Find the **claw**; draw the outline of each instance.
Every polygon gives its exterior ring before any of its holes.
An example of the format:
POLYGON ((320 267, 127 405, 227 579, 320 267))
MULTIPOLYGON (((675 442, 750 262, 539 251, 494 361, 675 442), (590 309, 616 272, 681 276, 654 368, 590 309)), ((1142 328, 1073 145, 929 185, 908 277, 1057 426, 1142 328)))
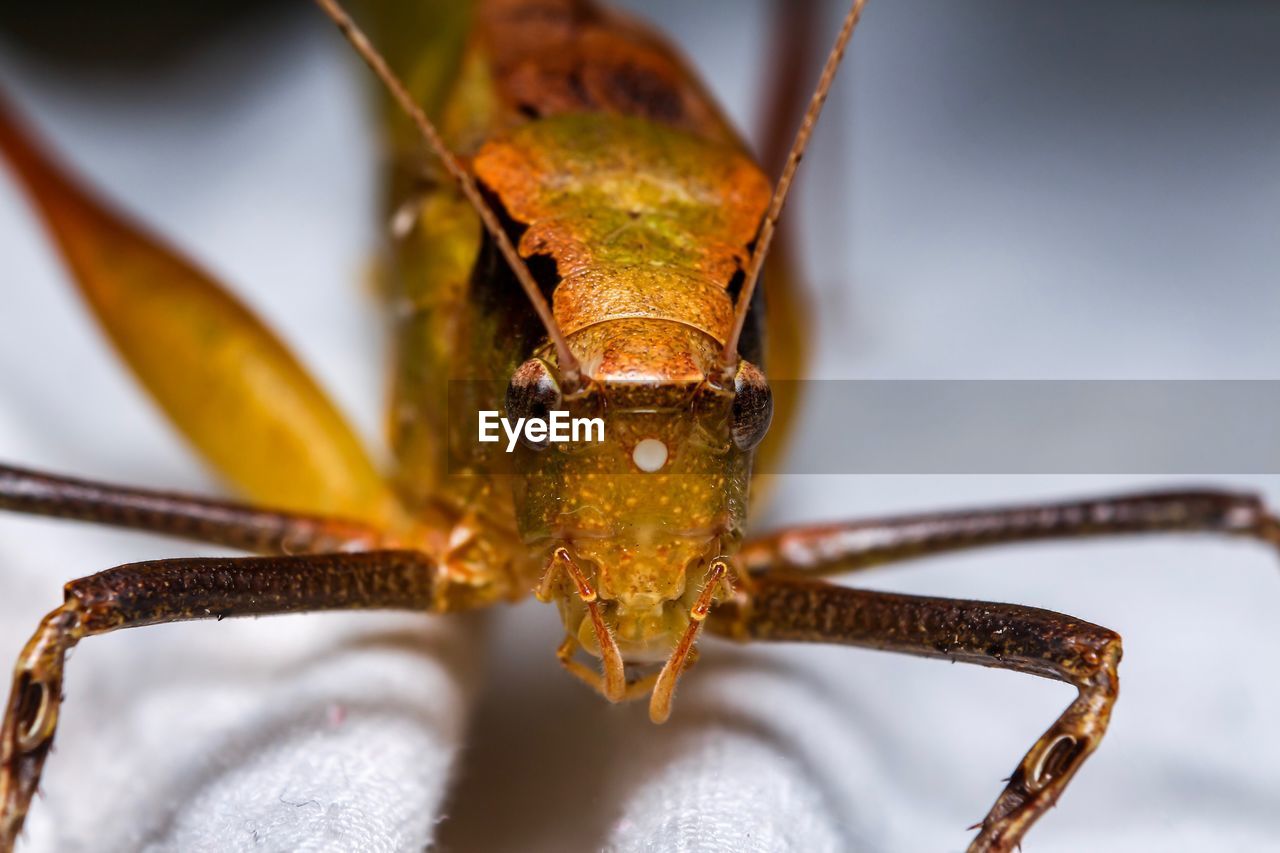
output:
POLYGON ((0 853, 11 851, 22 828, 32 800, 37 793, 42 768, 52 746, 60 703, 63 665, 67 649, 79 639, 80 625, 77 603, 73 600, 47 616, 20 655, 0 735, 0 853))

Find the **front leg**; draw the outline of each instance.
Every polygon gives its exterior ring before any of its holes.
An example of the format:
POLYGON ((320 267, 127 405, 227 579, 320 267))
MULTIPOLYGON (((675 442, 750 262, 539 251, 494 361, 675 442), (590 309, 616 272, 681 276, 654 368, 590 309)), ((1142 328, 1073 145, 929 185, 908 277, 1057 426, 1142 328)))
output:
POLYGON ((1015 849, 1031 825, 1053 804, 1104 736, 1118 689, 1117 665, 1121 656, 1121 637, 1108 629, 1047 610, 1023 606, 862 591, 813 580, 758 578, 749 590, 711 612, 707 630, 741 641, 823 642, 865 647, 1020 671, 1069 683, 1079 690, 1078 696, 1023 757, 983 821, 969 853, 1003 853, 1015 849))
POLYGON ((54 737, 62 695, 63 669, 67 652, 85 637, 124 628, 197 619, 343 609, 396 609, 426 612, 437 608, 436 567, 428 556, 416 551, 372 551, 362 553, 275 557, 179 559, 126 564, 65 585, 65 602, 45 617, 17 660, 12 689, 0 734, 0 851, 11 851, 22 825, 54 737))

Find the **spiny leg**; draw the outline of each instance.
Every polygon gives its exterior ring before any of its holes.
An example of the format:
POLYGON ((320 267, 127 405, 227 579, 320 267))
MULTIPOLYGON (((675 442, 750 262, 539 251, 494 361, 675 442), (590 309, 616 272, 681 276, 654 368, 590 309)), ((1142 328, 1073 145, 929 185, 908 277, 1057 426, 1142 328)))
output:
POLYGON ((1141 533, 1202 532, 1248 537, 1280 547, 1280 523, 1255 495, 1208 490, 1139 493, 1086 500, 925 514, 827 524, 789 529, 745 543, 737 559, 749 574, 770 571, 826 575, 964 549, 1026 541, 1094 537, 1141 533))
POLYGON ((262 508, 194 496, 126 487, 66 477, 0 464, 0 509, 116 526, 230 547, 260 554, 292 554, 310 552, 366 550, 390 544, 380 530, 360 521, 262 508))
POLYGON ((63 669, 67 651, 83 638, 123 628, 189 620, 343 609, 399 609, 426 612, 435 606, 436 566, 421 552, 397 550, 299 556, 177 559, 127 564, 66 584, 64 603, 45 617, 19 656, 0 737, 0 851, 10 851, 21 828, 55 732, 62 691, 63 669))
POLYGON ((812 580, 759 578, 752 590, 711 611, 707 630, 742 641, 751 640, 837 643, 971 663, 1029 673, 1075 685, 1080 694, 1023 757, 984 820, 969 853, 1002 853, 1013 850, 1033 823, 1055 803, 1073 776, 1103 738, 1118 691, 1117 665, 1121 656, 1121 637, 1108 629, 1051 611, 1023 606, 863 591, 812 580))

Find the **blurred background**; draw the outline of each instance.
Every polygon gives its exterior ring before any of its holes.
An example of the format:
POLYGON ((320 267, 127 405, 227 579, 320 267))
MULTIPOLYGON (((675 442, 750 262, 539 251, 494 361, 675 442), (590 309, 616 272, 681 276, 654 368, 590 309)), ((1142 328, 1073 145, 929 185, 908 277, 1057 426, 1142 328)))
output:
MULTIPOLYGON (((1280 356, 1280 110, 1280 6, 1269 2, 871 2, 788 209, 811 295, 812 376, 828 379, 1278 379, 1280 356)), ((1071 697, 1068 688, 1024 676, 843 649, 712 650, 690 676, 671 725, 652 730, 641 708, 608 708, 558 671, 558 619, 532 604, 492 614, 447 666, 475 679, 469 728, 436 838, 444 849, 692 849, 730 824, 748 847, 786 847, 790 825, 834 849, 960 850, 1015 762, 1071 697), (723 822, 694 827, 671 821, 668 798, 691 797, 723 822)), ((234 286, 313 368, 372 445, 380 448, 386 344, 368 270, 380 237, 369 81, 309 3, 117 3, 0 4, 0 86, 82 176, 234 286)), ((1280 774, 1277 556, 1247 543, 1176 539, 1007 548, 868 572, 856 581, 871 588, 1037 604, 1106 625, 1124 634, 1123 694, 1104 745, 1029 839, 1029 850, 1280 850, 1280 774)), ((191 786, 182 805, 136 793, 138 777, 169 778, 221 742, 216 719, 192 730, 188 711, 233 692, 248 720, 264 677, 288 687, 291 660, 275 646, 322 647, 338 621, 293 618, 251 623, 173 626, 106 637, 77 650, 59 751, 49 765, 49 797, 33 811, 30 849, 183 849, 184 831, 219 812, 191 786), (127 752, 133 776, 111 769, 127 752)), ((14 182, 0 169, 0 459, 89 477, 184 490, 218 489, 105 349, 14 182)), ((1089 476, 779 476, 760 526, 1136 488, 1167 482, 1117 471, 1089 476)), ((14 655, 64 580, 127 561, 191 552, 179 542, 0 516, 0 661, 14 655)), ((767 2, 626 2, 674 37, 745 132, 757 131, 777 20, 767 2)), ((1280 506, 1280 476, 1195 477, 1259 491, 1280 506)), ((844 7, 829 1, 808 74, 815 74, 844 7)), ((313 743, 340 762, 360 742, 313 743)), ((801 420, 798 446, 829 428, 801 420)))

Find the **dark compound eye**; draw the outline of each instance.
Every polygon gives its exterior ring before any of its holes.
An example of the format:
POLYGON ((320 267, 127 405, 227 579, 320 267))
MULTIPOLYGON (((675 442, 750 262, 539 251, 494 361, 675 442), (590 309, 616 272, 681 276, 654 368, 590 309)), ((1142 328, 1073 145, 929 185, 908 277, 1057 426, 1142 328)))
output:
MULTIPOLYGON (((513 422, 520 418, 532 418, 547 419, 550 412, 561 408, 562 398, 558 383, 549 365, 540 359, 534 358, 523 363, 514 373, 509 383, 506 394, 506 416, 513 422)), ((522 430, 522 442, 531 449, 538 450, 545 448, 549 441, 535 442, 528 440, 522 430)))
POLYGON ((756 447, 767 433, 773 414, 772 393, 761 370, 749 362, 741 361, 734 382, 735 394, 732 405, 731 418, 731 434, 734 444, 742 450, 750 450, 756 447))

